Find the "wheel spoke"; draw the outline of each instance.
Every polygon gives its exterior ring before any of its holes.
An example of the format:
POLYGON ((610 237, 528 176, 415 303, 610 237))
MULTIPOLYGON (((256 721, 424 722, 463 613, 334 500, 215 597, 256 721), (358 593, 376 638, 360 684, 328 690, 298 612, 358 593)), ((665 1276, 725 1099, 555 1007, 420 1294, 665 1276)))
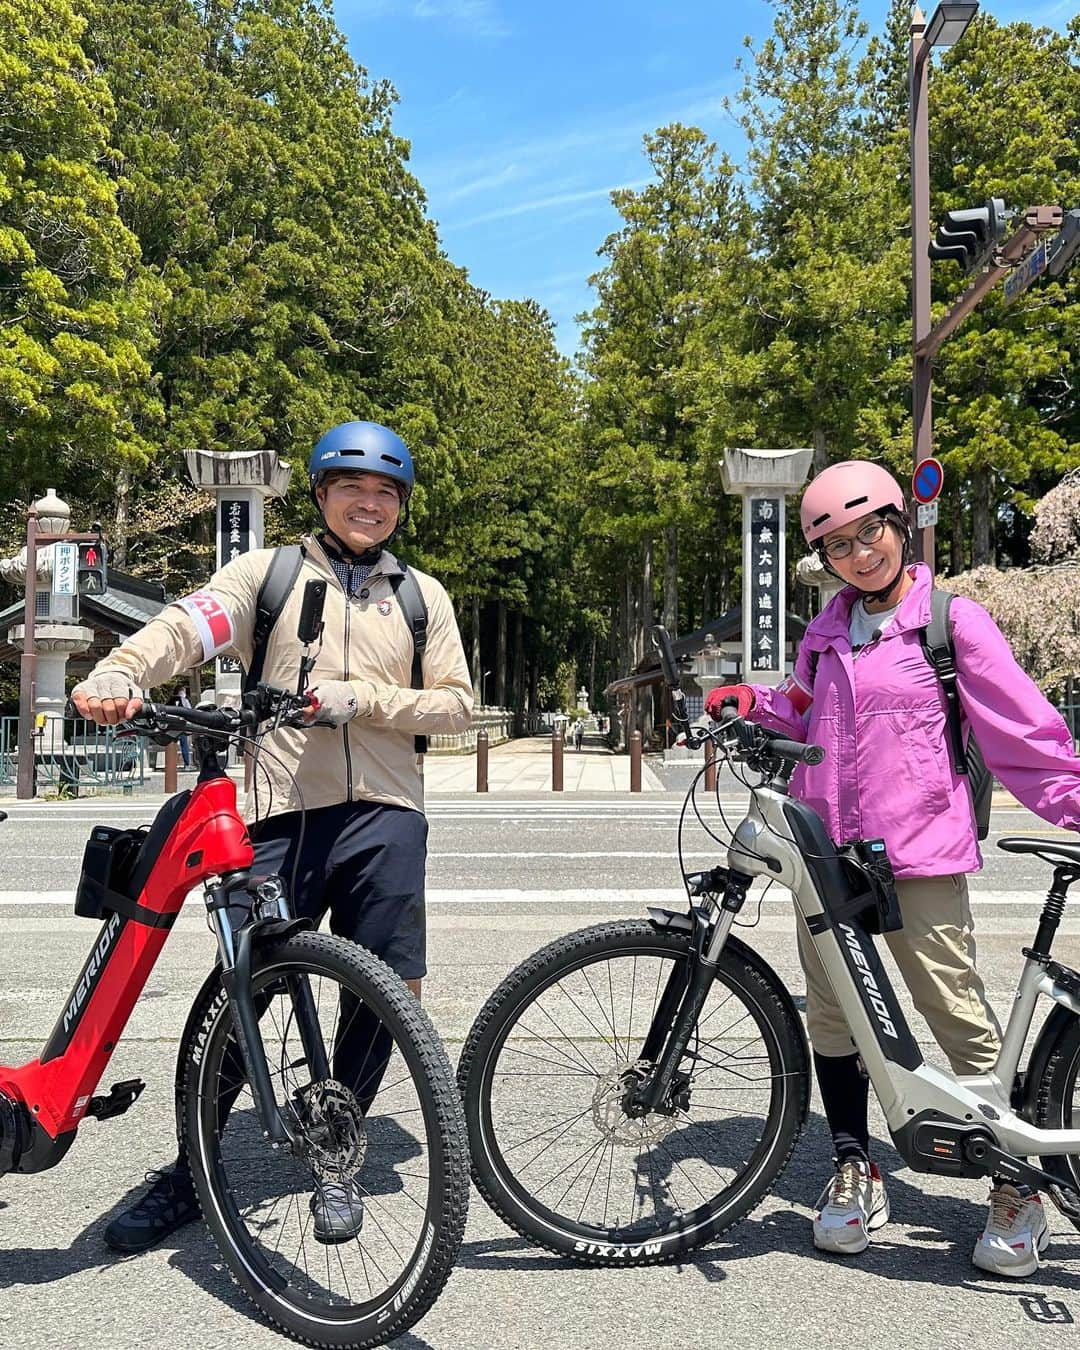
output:
POLYGON ((765 1190, 800 1126, 795 1109, 778 1115, 780 1104, 797 1101, 786 1081, 807 1076, 799 1038, 779 998, 762 1003, 762 976, 725 955, 666 1102, 640 1120, 626 1115, 630 1067, 645 1075, 651 1067, 639 1057, 675 965, 686 961, 686 944, 629 921, 612 925, 613 938, 593 937, 594 947, 583 952, 580 936, 552 946, 547 971, 526 967, 534 992, 522 995, 509 976, 504 1015, 489 1006, 481 1016, 492 1048, 485 1051, 483 1082, 490 1125, 480 1140, 499 1191, 536 1218, 537 1239, 573 1254, 573 1240, 591 1229, 598 1241, 648 1241, 651 1235, 667 1236, 692 1223, 702 1241, 730 1206, 745 1212, 765 1190))
MULTIPOLYGON (((209 1021, 198 1067, 189 1070, 189 1148, 198 1149, 198 1175, 207 1175, 215 1203, 205 1211, 230 1265, 238 1261, 272 1299, 288 1304, 308 1340, 321 1338, 321 1311, 365 1306, 408 1277, 421 1260, 432 1271, 447 1267, 461 1238, 466 1174, 441 1171, 448 1146, 464 1154, 464 1139, 454 1142, 457 1120, 446 1105, 455 1089, 447 1069, 434 1069, 434 1051, 408 1043, 419 1015, 408 991, 377 986, 378 999, 388 1000, 395 1020, 384 1022, 368 989, 365 967, 339 940, 305 933, 295 940, 303 959, 295 966, 275 967, 272 956, 257 960, 252 982, 272 1090, 293 1142, 275 1151, 265 1139, 245 1072, 237 1070, 231 1018, 227 1005, 209 1021), (323 1037, 331 1077, 315 1082, 300 1027, 293 978, 309 980, 315 1025, 303 1031, 323 1037), (437 1244, 422 1241, 430 1222, 447 1235, 437 1244), (323 1241, 321 1224, 333 1222, 338 1241, 323 1241), (363 1105, 373 1096, 381 1109, 364 1114, 363 1105), (437 1072, 445 1076, 437 1091, 431 1077, 437 1072), (324 939, 329 954, 315 954, 324 939)), ((419 1301, 408 1295, 395 1306, 393 1336, 408 1327, 419 1301)))

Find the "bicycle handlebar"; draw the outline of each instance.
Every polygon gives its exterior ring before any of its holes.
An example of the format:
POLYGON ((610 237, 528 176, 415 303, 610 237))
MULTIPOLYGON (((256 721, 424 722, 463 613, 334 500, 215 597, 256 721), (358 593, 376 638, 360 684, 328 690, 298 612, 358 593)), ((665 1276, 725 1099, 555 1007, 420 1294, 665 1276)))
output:
MULTIPOLYGON (((260 683, 255 689, 244 695, 243 706, 214 708, 193 707, 144 701, 140 711, 117 725, 136 735, 176 738, 187 733, 210 732, 225 736, 235 736, 255 729, 263 722, 275 718, 288 725, 304 725, 300 720, 303 710, 312 704, 310 695, 300 695, 260 683)), ((69 699, 66 711, 71 716, 81 716, 69 699)))
POLYGON ((814 765, 822 762, 825 756, 824 748, 813 744, 799 743, 780 737, 769 739, 768 749, 770 754, 792 761, 809 765, 814 765))
POLYGON ((142 709, 127 720, 127 725, 137 733, 146 734, 185 732, 191 730, 203 730, 235 735, 247 727, 254 727, 260 720, 253 709, 228 707, 210 709, 144 702, 142 709))
POLYGON ((760 760, 781 759, 790 764, 800 763, 814 765, 822 762, 825 756, 824 748, 816 745, 797 742, 784 737, 759 724, 747 722, 739 717, 735 707, 723 707, 718 725, 721 732, 720 737, 710 731, 705 734, 731 757, 748 761, 755 767, 762 767, 760 760))

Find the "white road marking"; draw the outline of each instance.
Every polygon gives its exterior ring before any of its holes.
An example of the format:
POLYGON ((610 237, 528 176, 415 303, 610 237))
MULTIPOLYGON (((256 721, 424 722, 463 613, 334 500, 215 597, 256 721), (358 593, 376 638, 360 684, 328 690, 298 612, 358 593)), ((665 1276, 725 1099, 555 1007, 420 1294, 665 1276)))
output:
MULTIPOLYGON (((669 887, 654 889, 633 888, 617 889, 588 888, 528 890, 511 888, 467 889, 427 889, 427 902, 432 905, 502 904, 521 905, 566 904, 586 908, 592 905, 686 905, 685 891, 669 887)), ((1 890, 0 907, 71 906, 74 900, 74 890, 1 890)), ((1033 890, 1011 892, 971 890, 971 901, 974 905, 1039 907, 1045 902, 1045 891, 1033 890)), ((789 894, 775 885, 763 901, 768 905, 792 903, 789 894)), ((199 893, 193 891, 188 904, 203 917, 198 907, 199 893)), ((755 885, 749 894, 756 896, 760 887, 755 885)))

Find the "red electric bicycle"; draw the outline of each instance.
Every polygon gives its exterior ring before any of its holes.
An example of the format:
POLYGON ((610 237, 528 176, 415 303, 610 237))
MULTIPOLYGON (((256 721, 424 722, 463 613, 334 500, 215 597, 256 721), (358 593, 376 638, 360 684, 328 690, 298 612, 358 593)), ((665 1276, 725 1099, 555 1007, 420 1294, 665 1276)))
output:
POLYGON ((236 710, 146 704, 130 726, 162 743, 192 733, 202 760, 197 785, 166 801, 149 829, 92 829, 74 902, 76 913, 101 923, 92 948, 40 1056, 21 1067, 0 1067, 0 1174, 41 1172, 61 1162, 87 1116, 102 1121, 129 1110, 145 1086, 139 1079, 116 1083, 105 1096, 94 1093, 188 893, 201 884, 219 958, 196 998, 181 1038, 176 1080, 177 1123, 205 1220, 231 1273, 263 1313, 284 1331, 313 1344, 338 1347, 376 1346, 402 1333, 426 1312, 444 1286, 463 1237, 468 1195, 467 1145, 459 1098, 444 1049, 429 1019, 400 979, 375 956, 350 942, 311 930, 311 921, 292 917, 284 877, 252 875, 253 849, 220 754, 231 738, 254 739, 253 754, 270 754, 261 737, 281 723, 297 725, 310 696, 301 692, 313 661, 305 655, 297 694, 259 685, 236 710), (315 1240, 313 1210, 317 1191, 346 1184, 363 1198, 363 1224, 345 1241, 315 1240))

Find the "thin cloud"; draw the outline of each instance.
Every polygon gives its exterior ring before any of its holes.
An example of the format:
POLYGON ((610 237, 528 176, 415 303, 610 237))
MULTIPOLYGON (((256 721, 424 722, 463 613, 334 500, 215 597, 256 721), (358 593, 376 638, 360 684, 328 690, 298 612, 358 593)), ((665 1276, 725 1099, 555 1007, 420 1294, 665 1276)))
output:
POLYGON ((515 180, 520 175, 516 165, 510 163, 502 170, 478 177, 446 192, 440 194, 441 202, 449 203, 503 186, 515 180))
POLYGON ((416 18, 444 20, 476 37, 493 38, 506 36, 510 30, 489 0, 416 0, 411 9, 416 18))
POLYGON ((347 0, 347 4, 339 5, 339 12, 345 10, 361 20, 370 20, 392 16, 399 19, 412 19, 422 21, 439 21, 463 31, 473 37, 486 39, 504 37, 510 32, 510 28, 498 12, 491 0, 347 0))
POLYGON ((500 207, 459 222, 450 222, 454 229, 463 229, 496 220, 547 210, 553 207, 607 197, 613 192, 625 188, 636 189, 648 183, 648 178, 629 183, 623 183, 573 192, 565 192, 500 207))
POLYGON ((675 122, 691 123, 705 117, 728 116, 723 105, 724 98, 735 86, 729 83, 695 88, 657 96, 647 101, 620 109, 617 116, 605 122, 593 120, 587 130, 577 127, 511 142, 476 155, 467 155, 452 163, 432 164, 425 175, 425 182, 432 196, 440 195, 440 184, 454 185, 464 178, 482 178, 511 161, 522 171, 587 151, 603 151, 638 147, 643 136, 657 127, 675 122))

